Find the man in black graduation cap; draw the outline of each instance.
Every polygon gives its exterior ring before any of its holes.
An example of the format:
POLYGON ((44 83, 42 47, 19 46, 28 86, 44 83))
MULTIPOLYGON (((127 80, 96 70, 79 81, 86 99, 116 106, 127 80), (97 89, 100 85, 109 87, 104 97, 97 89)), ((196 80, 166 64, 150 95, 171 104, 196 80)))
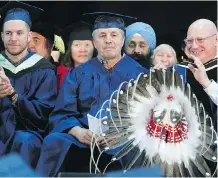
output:
POLYGON ((54 45, 54 41, 55 33, 53 25, 47 22, 36 22, 38 23, 33 23, 33 25, 31 29, 32 33, 32 39, 31 39, 29 44, 29 48, 31 51, 36 53, 42 56, 46 59, 48 59, 51 57, 51 53, 53 49, 54 45))
POLYGON ((32 52, 28 51, 28 44, 31 38, 31 33, 30 31, 32 23, 30 16, 35 20, 42 10, 24 3, 15 1, 11 1, 0 9, 2 20, 2 30, 1 35, 5 50, 1 52, 0 57, 0 139, 0 156, 12 152, 18 152, 27 163, 34 168, 38 160, 41 147, 42 138, 46 134, 48 117, 50 113, 53 109, 57 94, 57 83, 55 75, 55 69, 53 65, 42 57, 32 52))
POLYGON ((70 69, 65 67, 60 64, 60 61, 55 61, 53 57, 52 56, 52 51, 54 52, 53 50, 59 51, 59 55, 63 58, 64 57, 60 55, 64 55, 65 46, 63 41, 61 37, 56 35, 57 31, 57 28, 55 28, 55 25, 48 22, 39 21, 39 22, 33 24, 32 29, 31 27, 32 34, 32 38, 29 44, 29 47, 30 51, 34 52, 42 56, 46 59, 50 61, 52 64, 56 66, 56 73, 58 81, 58 87, 59 89, 65 76, 69 70, 70 69))
MULTIPOLYGON (((109 99, 111 95, 119 86, 123 82, 136 78, 138 74, 144 71, 144 68, 131 58, 127 56, 122 57, 121 50, 125 40, 125 24, 123 19, 125 16, 109 13, 93 13, 98 16, 94 23, 94 27, 92 35, 94 45, 97 51, 98 55, 85 63, 69 71, 66 76, 58 97, 55 108, 50 117, 50 128, 52 132, 44 139, 40 157, 37 167, 38 171, 46 176, 55 176, 60 169, 65 160, 65 169, 69 171, 79 172, 84 171, 89 172, 90 148, 91 140, 94 132, 88 123, 87 114, 94 116, 100 119, 98 115, 96 115, 105 101, 109 99)), ((102 171, 117 150, 112 150, 114 151, 103 153, 99 164, 102 171)), ((121 168, 119 161, 108 168, 112 170, 121 168)), ((102 117, 106 117, 109 113, 103 110, 102 117)), ((105 144, 101 137, 99 141, 100 144, 105 144)))

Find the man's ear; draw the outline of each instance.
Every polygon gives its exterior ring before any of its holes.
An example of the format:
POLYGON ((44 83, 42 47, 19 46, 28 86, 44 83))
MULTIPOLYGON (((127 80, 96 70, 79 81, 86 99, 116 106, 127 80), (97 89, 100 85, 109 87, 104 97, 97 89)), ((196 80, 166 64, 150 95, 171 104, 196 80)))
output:
POLYGON ((214 46, 218 47, 218 32, 216 35, 216 45, 214 46))
POLYGON ((92 41, 95 49, 96 49, 96 43, 93 37, 92 41))
POLYGON ((1 32, 1 38, 3 42, 4 40, 4 34, 5 33, 1 32))
POLYGON ((125 41, 125 36, 123 36, 122 43, 122 47, 124 47, 125 41))
POLYGON ((28 43, 31 41, 32 37, 32 32, 30 30, 28 33, 28 43))

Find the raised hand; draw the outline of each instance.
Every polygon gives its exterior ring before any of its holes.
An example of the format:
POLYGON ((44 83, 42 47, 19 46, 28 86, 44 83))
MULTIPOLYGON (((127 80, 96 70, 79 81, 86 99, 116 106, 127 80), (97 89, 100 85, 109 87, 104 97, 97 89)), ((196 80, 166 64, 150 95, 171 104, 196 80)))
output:
POLYGON ((191 58, 194 60, 194 64, 198 67, 197 68, 190 64, 188 66, 189 68, 192 72, 196 80, 205 88, 206 88, 210 85, 211 81, 209 79, 207 75, 206 70, 203 64, 200 59, 195 56, 191 54, 190 57, 191 58))

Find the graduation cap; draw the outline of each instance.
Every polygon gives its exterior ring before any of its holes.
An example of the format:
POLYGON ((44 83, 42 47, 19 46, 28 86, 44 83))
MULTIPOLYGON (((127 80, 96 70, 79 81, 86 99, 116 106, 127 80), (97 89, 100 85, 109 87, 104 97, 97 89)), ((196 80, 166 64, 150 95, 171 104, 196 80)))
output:
POLYGON ((90 16, 94 19, 94 26, 93 30, 95 30, 101 28, 118 28, 124 31, 126 26, 127 21, 131 21, 132 24, 133 22, 138 19, 135 17, 123 15, 115 13, 109 12, 94 12, 92 13, 84 13, 83 16, 90 16))
POLYGON ((31 30, 33 32, 35 32, 41 35, 47 39, 51 44, 54 44, 55 33, 55 29, 54 25, 48 22, 38 21, 39 22, 33 23, 31 30))
POLYGON ((41 14, 44 10, 28 4, 22 2, 16 1, 10 1, 4 5, 0 10, 0 18, 3 19, 3 24, 8 21, 11 20, 21 20, 25 22, 31 27, 32 23, 32 21, 36 20, 41 14))
POLYGON ((83 21, 79 21, 79 22, 74 23, 67 27, 64 31, 63 37, 65 42, 66 42, 68 47, 71 46, 72 42, 75 40, 92 40, 92 34, 93 26, 90 24, 83 21))

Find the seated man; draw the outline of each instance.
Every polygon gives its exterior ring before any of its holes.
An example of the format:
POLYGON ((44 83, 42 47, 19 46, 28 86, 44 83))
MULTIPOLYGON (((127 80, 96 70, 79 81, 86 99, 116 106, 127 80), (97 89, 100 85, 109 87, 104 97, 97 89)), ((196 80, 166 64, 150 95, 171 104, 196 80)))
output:
MULTIPOLYGON (((53 109, 57 95, 57 83, 55 75, 55 67, 49 62, 42 57, 34 53, 28 51, 28 43, 31 38, 31 34, 30 30, 31 26, 31 22, 29 12, 20 8, 11 8, 7 13, 3 21, 2 38, 5 47, 5 51, 0 54, 0 128, 0 156, 12 152, 18 152, 27 163, 34 168, 38 160, 40 152, 42 139, 46 133, 49 115, 53 109)), ((12 1, 7 4, 7 8, 12 6, 19 7, 19 3, 15 1, 12 1)), ((32 6, 27 5, 29 9, 32 6)))
POLYGON ((56 66, 56 73, 58 80, 58 89, 60 88, 63 80, 66 75, 66 74, 70 69, 67 67, 60 65, 59 61, 55 61, 51 55, 54 48, 55 40, 55 35, 56 37, 56 42, 59 41, 61 42, 64 48, 64 44, 60 36, 59 39, 55 34, 55 27, 51 24, 47 22, 38 22, 34 24, 33 23, 32 32, 32 38, 29 44, 29 47, 30 51, 35 52, 40 55, 47 59, 53 64, 56 66))
MULTIPOLYGON (((60 91, 56 106, 50 117, 50 127, 52 131, 44 140, 40 158, 37 167, 37 171, 38 171, 46 176, 55 176, 60 169, 64 161, 68 161, 68 167, 71 167, 71 171, 84 171, 84 168, 88 168, 85 171, 89 172, 90 148, 91 141, 93 134, 88 125, 87 114, 95 116, 103 104, 119 86, 123 81, 127 81, 136 77, 140 73, 146 70, 131 58, 127 56, 123 57, 121 55, 121 51, 125 38, 124 33, 125 25, 121 17, 116 17, 112 15, 101 15, 95 20, 93 34, 93 43, 98 52, 98 56, 92 59, 72 70, 67 74, 62 87, 60 91)), ((103 168, 105 165, 111 157, 109 154, 104 154, 104 160, 100 160, 103 168)), ((104 113, 106 116, 107 112, 104 113)))
POLYGON ((54 29, 50 23, 42 22, 36 22, 38 23, 34 23, 31 29, 32 33, 32 39, 31 39, 29 44, 29 48, 32 52, 36 52, 38 54, 42 56, 46 59, 48 59, 51 57, 51 53, 53 49, 54 45, 54 29))
POLYGON ((137 22, 130 25, 126 28, 126 34, 125 49, 125 53, 133 58, 140 64, 144 67, 148 69, 149 69, 152 64, 150 58, 156 46, 156 37, 155 32, 151 26, 142 22, 137 22))

